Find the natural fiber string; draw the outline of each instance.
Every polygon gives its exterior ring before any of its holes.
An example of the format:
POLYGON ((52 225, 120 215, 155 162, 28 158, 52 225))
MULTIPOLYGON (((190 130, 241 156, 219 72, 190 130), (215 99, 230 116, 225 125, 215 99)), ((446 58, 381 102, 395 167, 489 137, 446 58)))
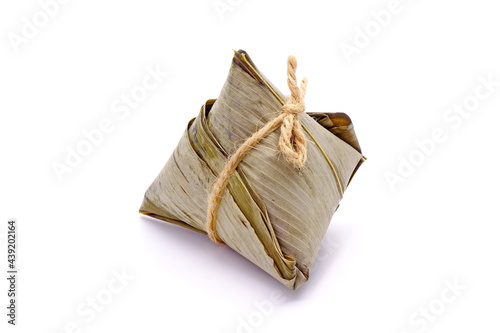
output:
POLYGON ((262 127, 261 129, 249 137, 236 151, 229 159, 223 170, 220 174, 213 187, 208 202, 206 227, 209 238, 217 244, 224 244, 217 234, 216 227, 217 215, 223 194, 234 172, 239 164, 248 153, 262 140, 281 126, 281 133, 279 141, 280 149, 283 153, 287 161, 295 167, 299 168, 303 166, 307 158, 306 139, 302 129, 300 119, 302 114, 305 110, 304 100, 307 84, 307 79, 303 77, 300 89, 297 84, 296 74, 297 62, 295 56, 289 56, 287 63, 287 82, 291 93, 286 102, 282 107, 282 113, 262 127))

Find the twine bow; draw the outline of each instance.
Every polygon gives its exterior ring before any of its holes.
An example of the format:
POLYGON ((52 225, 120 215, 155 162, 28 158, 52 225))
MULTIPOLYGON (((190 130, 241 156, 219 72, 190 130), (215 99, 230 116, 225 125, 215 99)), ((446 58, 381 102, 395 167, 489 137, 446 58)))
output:
POLYGON ((282 108, 284 116, 281 125, 280 148, 289 163, 298 168, 304 165, 307 158, 306 139, 301 126, 300 117, 305 110, 304 100, 307 84, 307 78, 303 77, 301 84, 301 88, 298 87, 296 77, 297 59, 293 56, 289 56, 287 72, 288 76, 287 81, 291 94, 282 108))
POLYGON ((206 227, 209 238, 217 244, 224 244, 217 234, 216 227, 217 213, 224 192, 234 172, 239 164, 248 153, 262 140, 281 126, 281 132, 279 142, 280 148, 288 163, 299 169, 305 164, 307 157, 306 139, 301 126, 301 116, 305 110, 304 97, 306 92, 307 82, 306 78, 302 79, 300 88, 298 87, 296 77, 297 59, 293 56, 289 56, 287 63, 287 81, 291 94, 285 103, 282 107, 282 113, 278 116, 270 121, 245 141, 228 160, 223 170, 220 174, 213 187, 208 202, 206 227))

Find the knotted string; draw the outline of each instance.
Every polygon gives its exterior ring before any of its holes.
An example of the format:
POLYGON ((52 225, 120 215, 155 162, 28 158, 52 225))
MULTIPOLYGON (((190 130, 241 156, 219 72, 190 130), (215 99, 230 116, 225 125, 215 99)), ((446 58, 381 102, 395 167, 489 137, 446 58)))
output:
POLYGON ((281 126, 281 132, 279 141, 280 149, 288 162, 295 167, 299 168, 303 166, 307 158, 306 138, 303 132, 300 119, 305 110, 304 99, 306 91, 307 79, 303 77, 300 89, 297 84, 296 74, 297 62, 295 56, 289 56, 287 63, 287 81, 291 94, 285 103, 282 107, 282 113, 274 119, 270 121, 246 140, 229 159, 223 170, 220 174, 213 187, 208 202, 206 227, 209 238, 217 244, 224 244, 217 234, 216 227, 217 213, 224 192, 234 172, 239 164, 248 153, 262 140, 281 126))

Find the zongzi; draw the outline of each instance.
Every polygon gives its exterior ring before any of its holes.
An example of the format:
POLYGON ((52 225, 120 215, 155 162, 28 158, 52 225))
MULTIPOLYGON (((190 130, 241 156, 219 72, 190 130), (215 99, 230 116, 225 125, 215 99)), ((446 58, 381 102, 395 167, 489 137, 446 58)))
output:
POLYGON ((304 113, 304 100, 307 81, 303 80, 299 88, 295 77, 296 61, 292 56, 288 61, 288 84, 292 94, 287 98, 272 85, 256 67, 246 52, 242 50, 235 52, 227 79, 218 98, 204 103, 197 117, 191 120, 172 155, 145 194, 140 213, 206 234, 217 243, 224 243, 270 274, 290 289, 296 289, 307 280, 325 233, 346 187, 364 159, 350 118, 342 113, 304 113))

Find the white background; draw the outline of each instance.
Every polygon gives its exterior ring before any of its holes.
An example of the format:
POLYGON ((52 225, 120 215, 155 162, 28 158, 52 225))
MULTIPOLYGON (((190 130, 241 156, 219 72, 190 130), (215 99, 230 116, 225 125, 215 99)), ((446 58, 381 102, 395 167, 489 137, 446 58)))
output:
POLYGON ((500 184, 498 160, 500 89, 499 85, 465 118, 445 119, 448 109, 467 100, 473 104, 476 87, 481 85, 479 77, 500 81, 499 7, 491 0, 458 1, 400 0, 399 10, 379 32, 370 13, 388 9, 389 0, 367 1, 219 1, 231 7, 220 15, 211 1, 68 1, 32 36, 14 48, 11 36, 21 36, 25 17, 30 21, 42 10, 37 0, 3 1, 0 7, 0 111, 1 164, 0 169, 1 270, 6 271, 5 233, 9 217, 18 219, 19 243, 18 326, 6 324, 7 280, 0 282, 1 332, 352 332, 499 332, 500 300, 498 188, 500 184), (298 76, 307 75, 310 82, 306 99, 307 111, 347 112, 352 118, 364 153, 368 158, 350 185, 327 233, 321 255, 309 281, 294 293, 230 249, 213 245, 205 236, 138 215, 143 194, 170 156, 189 119, 195 116, 206 99, 216 98, 226 78, 234 49, 245 49, 263 73, 286 94, 286 56, 293 53, 299 61, 298 76), (52 163, 64 163, 68 146, 74 148, 85 138, 81 131, 96 129, 105 117, 113 121, 113 130, 59 182, 52 163), (148 66, 170 73, 127 117, 113 112, 112 103, 142 83, 148 66), (408 171, 392 189, 386 178, 388 172, 397 176, 401 158, 407 160, 411 157, 421 164, 408 171), (429 140, 435 129, 441 129, 446 137, 423 156, 415 142, 429 140), (113 275, 124 270, 132 279, 114 295, 107 290, 109 283, 118 288, 113 275), (110 302, 91 315, 87 302, 97 296, 110 302), (373 28, 368 45, 360 44, 358 29, 373 28), (345 42, 356 47, 358 53, 346 58, 341 49, 345 42), (452 282, 467 288, 453 293, 448 286, 452 282), (428 320, 418 313, 430 307, 428 320), (271 297, 280 294, 280 303, 271 297))

